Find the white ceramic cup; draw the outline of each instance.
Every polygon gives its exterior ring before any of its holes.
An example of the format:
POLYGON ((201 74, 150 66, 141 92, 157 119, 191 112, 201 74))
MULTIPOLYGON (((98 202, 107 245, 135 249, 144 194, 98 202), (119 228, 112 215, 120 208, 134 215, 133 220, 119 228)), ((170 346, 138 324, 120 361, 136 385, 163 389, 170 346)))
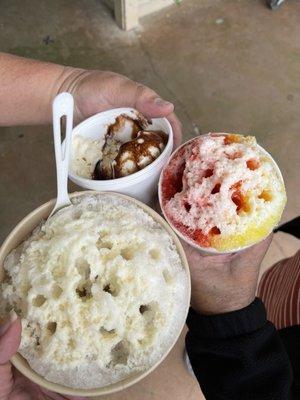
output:
MULTIPOLYGON (((173 133, 172 128, 169 122, 166 118, 152 118, 152 124, 146 129, 153 130, 161 130, 168 134, 168 141, 165 148, 158 158, 141 170, 125 177, 108 180, 97 180, 87 179, 79 176, 74 173, 69 166, 69 178, 80 187, 97 191, 113 191, 128 195, 137 199, 147 204, 151 204, 157 193, 157 188, 160 172, 172 153, 173 147, 173 133)), ((94 139, 101 139, 105 134, 109 125, 113 123, 118 115, 125 114, 132 116, 135 110, 131 108, 117 108, 97 114, 87 119, 78 125, 73 130, 73 138, 77 135, 94 139)), ((73 151, 71 146, 70 164, 73 157, 73 151)))
MULTIPOLYGON (((149 368, 143 371, 135 373, 121 381, 112 384, 101 388, 89 389, 82 389, 66 387, 60 384, 53 383, 47 380, 33 370, 31 368, 25 359, 18 353, 12 357, 11 361, 16 368, 25 376, 35 383, 46 389, 63 395, 74 396, 96 397, 101 395, 105 395, 120 391, 136 383, 145 377, 157 367, 165 358, 171 350, 176 342, 184 326, 190 303, 191 289, 189 268, 185 253, 179 240, 174 232, 162 217, 149 207, 134 199, 117 193, 114 195, 128 200, 141 208, 153 218, 171 237, 181 259, 183 267, 186 272, 188 279, 188 285, 183 302, 185 310, 180 317, 180 321, 179 328, 172 343, 165 350, 162 355, 160 360, 149 368)), ((0 284, 4 276, 3 266, 6 256, 29 236, 36 227, 44 220, 48 218, 55 204, 54 199, 37 208, 25 217, 11 232, 7 237, 0 248, 0 284)), ((90 191, 74 192, 70 196, 71 199, 75 197, 94 194, 90 191)))
MULTIPOLYGON (((173 157, 176 157, 176 155, 182 148, 186 146, 198 137, 194 137, 177 148, 170 158, 168 162, 164 167, 161 173, 159 181, 158 190, 158 194, 160 207, 165 218, 172 228, 181 239, 188 244, 199 251, 203 255, 217 255, 234 253, 245 250, 250 247, 255 243, 249 245, 234 249, 226 251, 221 252, 211 247, 202 247, 198 245, 191 239, 184 235, 181 231, 176 228, 165 212, 162 202, 162 183, 164 175, 164 171, 173 157)), ((281 178, 282 182, 284 182, 282 174, 277 164, 271 155, 263 148, 259 145, 257 145, 258 149, 272 160, 279 177, 281 178)), ((260 240, 261 243, 264 239, 268 236, 266 236, 260 240)), ((223 133, 219 133, 223 135, 228 135, 228 133, 223 133)), ((206 136, 205 134, 200 136, 206 136)), ((269 235, 272 230, 268 233, 269 235)))

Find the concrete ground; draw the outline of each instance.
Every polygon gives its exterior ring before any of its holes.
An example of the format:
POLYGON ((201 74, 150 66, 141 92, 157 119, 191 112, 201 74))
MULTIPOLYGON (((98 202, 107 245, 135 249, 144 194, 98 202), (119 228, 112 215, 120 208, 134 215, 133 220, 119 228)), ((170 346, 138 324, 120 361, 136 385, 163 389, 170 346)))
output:
MULTIPOLYGON (((24 56, 87 68, 113 70, 149 85, 176 105, 176 110, 183 123, 184 139, 210 131, 232 131, 255 134, 259 142, 270 151, 281 167, 286 183, 288 195, 288 203, 283 219, 287 220, 299 214, 300 90, 299 72, 300 68, 300 1, 288 0, 280 10, 272 12, 265 8, 265 0, 183 0, 180 6, 173 5, 162 12, 143 18, 139 28, 131 32, 122 32, 115 25, 110 12, 99 0, 30 0, 2 0, 0 19, 0 50, 24 56)), ((0 128, 0 242, 20 219, 37 206, 55 196, 56 188, 52 134, 50 126, 0 128)), ((121 393, 101 398, 108 400, 201 399, 200 390, 196 382, 187 372, 182 359, 184 337, 183 334, 176 347, 158 369, 140 383, 121 393)), ((291 254, 298 246, 298 242, 287 235, 281 234, 276 236, 263 265, 264 270, 277 260, 291 254)))

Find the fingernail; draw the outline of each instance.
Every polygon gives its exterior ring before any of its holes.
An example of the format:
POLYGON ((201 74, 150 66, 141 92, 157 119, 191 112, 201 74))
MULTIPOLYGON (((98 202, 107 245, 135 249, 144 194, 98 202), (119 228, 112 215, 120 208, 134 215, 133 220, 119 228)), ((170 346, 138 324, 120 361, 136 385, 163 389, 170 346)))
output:
POLYGON ((157 99, 156 97, 154 101, 156 105, 161 106, 165 106, 174 105, 170 102, 166 101, 159 97, 157 99))
POLYGON ((2 336, 7 332, 11 325, 15 322, 18 317, 16 313, 12 310, 4 320, 0 327, 0 336, 2 336))

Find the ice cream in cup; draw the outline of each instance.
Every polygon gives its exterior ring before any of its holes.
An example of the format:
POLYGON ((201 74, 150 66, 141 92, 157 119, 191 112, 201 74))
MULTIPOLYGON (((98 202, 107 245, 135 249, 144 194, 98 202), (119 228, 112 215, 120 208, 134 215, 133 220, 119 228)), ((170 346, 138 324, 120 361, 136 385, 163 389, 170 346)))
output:
POLYGON ((22 338, 18 354, 11 359, 14 366, 29 379, 47 389, 65 395, 94 397, 119 391, 139 381, 159 365, 174 345, 185 323, 190 301, 190 281, 188 265, 183 249, 176 235, 162 217, 148 207, 136 200, 120 194, 87 191, 71 194, 72 205, 62 209, 46 220, 53 208, 54 200, 42 205, 22 220, 10 234, 0 248, 0 317, 13 308, 22 320, 22 338))
POLYGON ((150 205, 157 193, 157 186, 161 170, 171 154, 173 147, 173 134, 171 126, 166 118, 154 118, 150 121, 137 111, 130 108, 118 108, 99 113, 87 119, 74 128, 73 132, 69 172, 70 179, 83 188, 100 191, 114 191, 131 196, 150 205))
POLYGON ((257 144, 255 137, 223 133, 210 133, 192 139, 176 150, 162 171, 159 183, 159 198, 161 208, 166 219, 179 236, 186 242, 204 253, 212 254, 236 252, 263 240, 279 222, 286 202, 286 196, 284 182, 280 171, 275 161, 262 147, 257 144))

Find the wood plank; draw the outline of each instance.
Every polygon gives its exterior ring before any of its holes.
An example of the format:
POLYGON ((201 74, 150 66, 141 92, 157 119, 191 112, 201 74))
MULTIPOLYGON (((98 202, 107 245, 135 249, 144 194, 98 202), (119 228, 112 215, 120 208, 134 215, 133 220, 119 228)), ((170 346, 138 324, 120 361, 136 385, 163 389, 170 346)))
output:
POLYGON ((152 13, 160 10, 168 6, 173 5, 175 4, 175 0, 139 0, 138 3, 138 11, 139 17, 141 17, 152 13))
POLYGON ((115 18, 117 23, 120 28, 125 30, 129 30, 136 27, 138 24, 138 8, 137 1, 135 0, 115 0, 114 6, 115 14, 115 18))

